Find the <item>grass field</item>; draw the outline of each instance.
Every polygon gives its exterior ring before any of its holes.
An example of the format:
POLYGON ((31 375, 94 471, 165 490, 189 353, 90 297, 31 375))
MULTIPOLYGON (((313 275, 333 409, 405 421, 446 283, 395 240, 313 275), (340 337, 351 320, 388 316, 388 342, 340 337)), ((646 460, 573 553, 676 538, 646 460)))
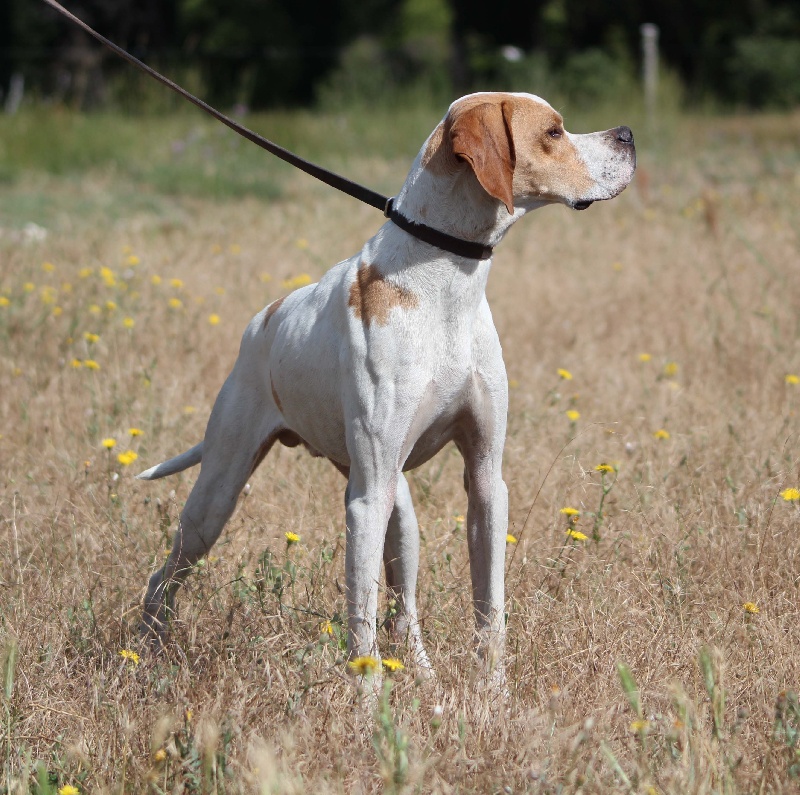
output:
MULTIPOLYGON (((292 449, 276 449, 253 477, 224 536, 182 590, 169 653, 138 659, 136 630, 145 583, 164 558, 174 524, 197 471, 147 484, 133 474, 197 443, 248 319, 266 304, 355 252, 382 222, 379 214, 297 174, 195 114, 165 118, 82 117, 50 109, 0 119, 0 671, 0 792, 212 793, 792 793, 800 789, 800 499, 800 326, 800 149, 800 116, 673 119, 651 132, 623 114, 566 119, 575 132, 630 122, 637 135, 640 169, 624 195, 580 214, 548 207, 521 222, 497 251, 488 294, 504 348, 511 389, 505 468, 511 508, 507 569, 509 699, 496 704, 476 684, 459 455, 450 448, 409 477, 423 533, 419 608, 438 680, 422 683, 410 667, 391 676, 373 716, 358 701, 343 661, 343 481, 330 465, 292 449)), ((252 120, 257 129, 388 194, 398 188, 416 149, 442 113, 420 111, 390 117, 279 115, 252 120)), ((383 653, 404 659, 382 632, 383 653)))

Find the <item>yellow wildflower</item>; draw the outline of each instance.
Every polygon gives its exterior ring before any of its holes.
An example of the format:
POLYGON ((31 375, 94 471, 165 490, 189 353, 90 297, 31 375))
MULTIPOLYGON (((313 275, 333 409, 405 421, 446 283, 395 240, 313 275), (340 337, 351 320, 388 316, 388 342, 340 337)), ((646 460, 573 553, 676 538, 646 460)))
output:
POLYGON ((222 251, 222 246, 219 244, 214 244, 211 249, 212 253, 215 254, 220 254, 222 251))
POLYGON ((160 285, 162 283, 162 279, 160 276, 156 275, 152 275, 151 278, 151 283, 156 286, 160 285))
POLYGON ((649 721, 642 719, 633 721, 630 725, 631 732, 642 732, 647 730, 650 724, 649 721))
POLYGON ((125 317, 122 322, 123 326, 128 329, 132 329, 135 325, 135 320, 131 317, 125 317))
POLYGON ((44 272, 51 273, 55 270, 55 266, 50 262, 43 262, 41 266, 41 267, 44 272))
POLYGON ((166 751, 162 748, 156 751, 153 757, 155 762, 161 763, 165 761, 167 757, 166 751))
POLYGON ((116 444, 116 440, 110 437, 102 440, 101 445, 109 450, 113 448, 116 444))
POLYGON ((786 501, 795 501, 800 500, 800 491, 796 488, 791 487, 784 490, 785 491, 780 492, 780 496, 786 501))
POLYGON ((89 313, 93 315, 97 315, 101 314, 101 309, 99 305, 95 304, 91 304, 88 309, 89 313))
POLYGON ((566 415, 568 419, 572 422, 576 422, 581 416, 579 411, 572 409, 566 411, 566 415))
POLYGON ((670 434, 667 430, 663 429, 658 429, 653 435, 655 439, 662 440, 666 440, 670 438, 670 434))
POLYGON ((230 251, 232 255, 237 255, 241 253, 241 246, 238 244, 232 244, 230 247, 230 251))
POLYGON ((186 722, 191 722, 193 715, 193 711, 190 709, 186 709, 185 714, 185 718, 186 722))
POLYGON ((383 658, 382 661, 383 666, 390 672, 394 673, 395 672, 404 670, 405 668, 404 664, 399 660, 395 658, 383 658))
POLYGON ((214 287, 214 291, 217 295, 221 296, 225 294, 225 288, 221 286, 214 287))
POLYGON ((56 317, 60 316, 63 312, 63 308, 59 306, 55 306, 52 311, 52 315, 56 317))
POLYGON ((283 287, 287 289, 294 289, 311 284, 312 280, 311 276, 305 273, 303 273, 291 278, 283 280, 283 287))
POLYGON ((108 311, 113 311, 117 309, 117 305, 116 302, 109 300, 108 302, 107 300, 105 306, 108 311))
POLYGON ((78 359, 77 358, 73 358, 70 363, 70 366, 73 368, 78 369, 82 367, 82 362, 78 359))
POLYGON ((584 541, 588 539, 588 536, 583 533, 582 532, 572 528, 571 528, 564 532, 569 537, 577 541, 584 541))
POLYGON ((182 308, 183 304, 181 300, 175 297, 169 299, 169 307, 176 310, 182 308))
POLYGON ((214 313, 215 314, 211 314, 208 318, 208 322, 213 326, 215 326, 219 324, 220 320, 220 318, 218 314, 214 313))
POLYGON ((371 656, 361 656, 354 659, 347 664, 351 672, 362 675, 370 675, 376 671, 381 666, 381 660, 371 656))
POLYGON ((670 361, 666 364, 664 368, 664 375, 668 377, 672 377, 676 375, 679 369, 678 363, 670 361))
POLYGON ((68 784, 62 787, 58 790, 58 795, 79 795, 80 791, 77 787, 68 784))
POLYGON ((143 431, 140 429, 135 427, 131 427, 130 429, 129 427, 128 433, 133 437, 139 436, 143 435, 143 431))
POLYGON ((509 544, 515 544, 519 541, 518 540, 513 534, 508 533, 506 537, 506 542, 509 544))
POLYGON ((87 359, 83 361, 83 366, 87 369, 95 371, 101 369, 97 361, 91 359, 87 359))
POLYGON ((0 307, 6 307, 10 305, 10 301, 8 297, 4 296, 0 296, 0 307))
POLYGON ((180 289, 184 286, 184 282, 181 279, 177 278, 173 278, 171 279, 170 280, 170 284, 173 288, 180 289))
POLYGON ((749 614, 759 614, 760 610, 756 603, 750 602, 746 602, 741 606, 745 612, 749 614))
POLYGON ((652 357, 649 353, 644 352, 639 354, 639 361, 645 363, 650 361, 652 357))
POLYGON ((307 239, 303 238, 298 238, 295 242, 296 246, 300 249, 306 249, 309 247, 309 243, 307 239))
POLYGON ((580 516, 580 511, 572 507, 567 506, 560 509, 560 513, 569 517, 580 516))
POLYGON ((331 621, 325 621, 320 624, 319 630, 321 634, 326 634, 333 637, 333 627, 331 621))
POLYGON ((465 516, 462 514, 460 514, 453 517, 454 521, 458 524, 463 524, 465 520, 465 516))
POLYGON ((89 332, 84 332, 84 338, 87 342, 92 343, 96 343, 100 338, 98 334, 89 332))
POLYGON ((47 285, 41 288, 40 293, 40 298, 42 302, 49 305, 55 303, 57 295, 56 289, 51 286, 47 285))
POLYGON ((113 270, 105 266, 100 268, 100 275, 103 281, 106 286, 116 286, 116 276, 113 270))
POLYGON ((131 254, 125 259, 126 263, 130 266, 135 266, 140 263, 140 259, 138 256, 131 254))
POLYGON ((616 471, 615 467, 613 465, 606 463, 602 463, 595 466, 593 470, 605 473, 612 473, 616 471))
POLYGON ((23 290, 28 293, 33 292, 36 288, 35 284, 31 282, 25 282, 23 285, 23 290))
POLYGON ((300 542, 300 536, 290 531, 285 532, 285 537, 288 545, 300 542))
POLYGON ((138 458, 138 454, 132 450, 128 450, 123 453, 118 454, 117 458, 120 464, 124 466, 128 466, 132 463, 138 458))
POLYGON ((123 657, 124 659, 129 660, 135 665, 139 665, 140 659, 139 655, 134 651, 123 649, 119 651, 119 655, 123 657))
POLYGON ((186 405, 183 409, 183 414, 188 415, 195 413, 196 409, 195 407, 190 405, 186 405))
POLYGON ((84 267, 79 270, 78 275, 80 279, 85 279, 92 275, 93 269, 89 267, 84 267))
POLYGON ((570 371, 560 368, 556 371, 559 377, 564 380, 572 380, 573 377, 570 371))
POLYGON ((262 273, 259 278, 261 282, 266 283, 272 280, 272 275, 268 273, 262 273))
POLYGON ((787 374, 785 377, 785 383, 788 385, 796 385, 800 384, 800 376, 793 374, 787 374))
POLYGON ((71 293, 73 288, 72 289, 72 284, 69 282, 63 282, 61 286, 61 288, 62 292, 67 293, 71 293))

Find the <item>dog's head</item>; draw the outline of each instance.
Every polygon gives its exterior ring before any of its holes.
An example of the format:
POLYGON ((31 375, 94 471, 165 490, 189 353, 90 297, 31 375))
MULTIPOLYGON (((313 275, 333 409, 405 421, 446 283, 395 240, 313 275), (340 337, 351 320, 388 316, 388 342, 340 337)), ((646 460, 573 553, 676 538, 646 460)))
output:
POLYGON ((528 210, 546 203, 562 203, 575 209, 586 209, 592 202, 614 198, 628 185, 634 175, 636 159, 632 131, 625 126, 583 135, 571 134, 564 129, 562 117, 544 100, 529 94, 495 93, 479 93, 466 96, 454 102, 443 122, 429 141, 429 154, 468 164, 484 191, 504 204, 510 214, 514 214, 516 208, 528 210))

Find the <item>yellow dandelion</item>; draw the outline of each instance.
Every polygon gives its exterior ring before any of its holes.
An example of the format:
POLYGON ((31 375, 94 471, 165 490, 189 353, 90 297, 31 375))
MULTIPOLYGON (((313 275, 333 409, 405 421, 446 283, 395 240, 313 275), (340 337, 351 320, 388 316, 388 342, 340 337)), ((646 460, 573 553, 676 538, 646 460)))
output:
POLYGON ((55 271, 55 266, 50 262, 42 262, 41 268, 44 272, 51 273, 55 271))
POLYGON ((380 668, 381 660, 371 656, 358 656, 347 664, 352 673, 363 675, 370 675, 380 668))
POLYGON ((651 361, 652 356, 648 353, 644 352, 640 353, 638 357, 639 361, 645 363, 651 361))
POLYGON ((320 634, 326 634, 332 637, 333 633, 333 627, 331 621, 324 621, 319 625, 320 634))
POLYGON ((180 289, 184 286, 184 282, 181 279, 177 278, 173 278, 171 279, 170 280, 170 284, 173 288, 180 289))
POLYGON ((52 311, 52 316, 56 317, 60 316, 63 312, 63 308, 59 306, 55 306, 52 311))
POLYGON ((30 282, 25 282, 23 285, 23 290, 28 293, 32 292, 36 289, 36 285, 34 283, 30 282))
POLYGON ((787 374, 785 377, 785 383, 788 385, 796 385, 800 384, 800 376, 793 374, 787 374))
POLYGON ((118 454, 117 458, 120 464, 124 466, 128 466, 132 463, 138 458, 138 454, 132 450, 128 450, 123 453, 118 454))
POLYGON ((57 291, 51 286, 43 286, 40 291, 40 300, 44 303, 49 305, 54 304, 57 296, 57 291))
POLYGON ((759 614, 760 610, 756 603, 750 602, 745 602, 742 606, 743 610, 748 614, 759 614))
POLYGON ((572 422, 576 422, 581 416, 579 411, 572 409, 565 412, 568 419, 572 422))
POLYGON ((678 373, 679 367, 677 363, 673 361, 669 361, 664 367, 663 371, 665 376, 670 377, 674 377, 678 373))
POLYGON ((61 288, 62 292, 67 293, 71 293, 73 288, 72 289, 72 284, 69 282, 63 282, 61 286, 61 288))
POLYGON ((786 501, 795 501, 800 500, 800 491, 796 488, 790 487, 781 492, 780 491, 780 496, 786 501))
POLYGON ((283 287, 287 289, 296 289, 311 284, 312 280, 311 276, 306 273, 302 273, 295 277, 283 280, 283 287))
POLYGON ((119 651, 119 655, 125 659, 131 661, 134 665, 138 665, 140 661, 139 654, 133 651, 127 649, 123 649, 119 651))
POLYGON ((513 534, 508 533, 506 536, 506 542, 509 544, 515 544, 519 541, 518 540, 513 534))
POLYGON ((290 531, 285 532, 285 537, 288 545, 291 545, 300 542, 300 536, 290 531))
POLYGON ((93 274, 93 269, 89 267, 82 267, 78 272, 79 278, 83 279, 87 278, 93 274))
POLYGON ((558 376, 564 380, 572 380, 573 378, 571 372, 560 367, 557 371, 558 376))
POLYGON ((101 314, 102 311, 99 305, 95 304, 91 304, 88 309, 89 313, 93 315, 97 315, 101 314))
POLYGON ((186 709, 185 714, 185 718, 186 722, 191 722, 191 721, 193 717, 193 711, 190 709, 186 709))
POLYGON ((577 541, 584 541, 588 539, 588 536, 583 533, 582 532, 572 528, 571 528, 564 532, 569 537, 577 541))
POLYGON ((220 318, 218 314, 214 313, 208 317, 208 322, 213 326, 215 326, 219 324, 220 320, 220 318))
POLYGON ((111 311, 117 310, 117 306, 116 302, 110 300, 106 302, 105 306, 106 310, 111 311))
POLYGON ((141 429, 134 427, 128 428, 128 432, 130 436, 135 437, 143 435, 143 431, 141 429))
POLYGON ((95 371, 100 370, 101 368, 98 362, 92 359, 87 359, 83 361, 83 366, 87 369, 95 371))
POLYGON ((106 286, 116 286, 116 275, 113 270, 105 266, 100 268, 100 275, 103 281, 106 286))
POLYGON ((392 673, 404 670, 405 668, 404 664, 398 659, 394 658, 383 658, 381 661, 383 665, 388 671, 392 673))
POLYGON ((135 326, 135 322, 134 318, 130 317, 125 317, 122 322, 122 325, 127 329, 131 329, 135 326))
POLYGON ((111 450, 116 444, 116 440, 110 437, 102 440, 101 445, 105 448, 111 450))
POLYGON ((157 286, 161 284, 163 279, 159 276, 154 274, 155 275, 152 275, 150 280, 153 285, 157 286))
POLYGON ((186 405, 183 409, 183 413, 186 415, 190 415, 194 413, 195 413, 196 409, 195 407, 190 405, 186 405))
POLYGON ((177 310, 183 307, 183 302, 179 299, 175 297, 170 298, 168 304, 171 309, 177 310))
POLYGON ((73 368, 78 369, 82 367, 82 362, 78 359, 77 358, 73 358, 70 363, 70 366, 73 368))
POLYGON ((135 266, 140 264, 140 258, 133 254, 132 254, 127 257, 125 261, 127 265, 131 266, 135 266))
POLYGON ((90 343, 96 343, 100 338, 98 334, 90 332, 84 332, 83 336, 86 341, 90 343))
POLYGON ((560 509, 560 513, 569 517, 575 517, 580 515, 580 511, 572 507, 567 506, 560 509))
POLYGON ((157 750, 154 754, 153 758, 155 762, 159 763, 164 762, 167 758, 167 752, 162 748, 157 750))
POLYGON ((214 291, 217 295, 221 296, 225 295, 226 290, 225 289, 225 288, 221 286, 214 287, 214 291))
POLYGON ((670 434, 667 430, 663 429, 659 429, 654 432, 653 436, 658 440, 666 440, 670 438, 670 434))
POLYGON ((638 733, 646 731, 650 725, 649 721, 643 719, 639 719, 634 721, 630 724, 630 731, 638 733))
POLYGON ((0 307, 6 307, 10 305, 10 301, 8 297, 4 296, 0 296, 0 307))
POLYGON ((593 470, 605 473, 612 473, 616 471, 615 467, 613 465, 606 463, 602 463, 595 466, 593 470))
POLYGON ((80 791, 77 787, 68 784, 62 787, 58 790, 58 795, 79 795, 80 791))
POLYGON ((465 520, 465 516, 462 514, 460 514, 453 517, 454 521, 458 524, 463 524, 465 520))

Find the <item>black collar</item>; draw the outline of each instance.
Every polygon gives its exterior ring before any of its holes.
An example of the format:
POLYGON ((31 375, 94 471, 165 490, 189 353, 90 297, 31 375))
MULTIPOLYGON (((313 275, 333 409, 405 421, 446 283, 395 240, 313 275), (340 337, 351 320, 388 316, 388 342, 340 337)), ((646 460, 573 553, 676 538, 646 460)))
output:
POLYGON ((436 229, 409 219, 393 207, 394 198, 389 198, 386 203, 384 215, 388 218, 397 226, 409 234, 429 244, 455 255, 471 259, 482 260, 488 259, 492 256, 493 248, 487 245, 466 240, 447 234, 436 229))

